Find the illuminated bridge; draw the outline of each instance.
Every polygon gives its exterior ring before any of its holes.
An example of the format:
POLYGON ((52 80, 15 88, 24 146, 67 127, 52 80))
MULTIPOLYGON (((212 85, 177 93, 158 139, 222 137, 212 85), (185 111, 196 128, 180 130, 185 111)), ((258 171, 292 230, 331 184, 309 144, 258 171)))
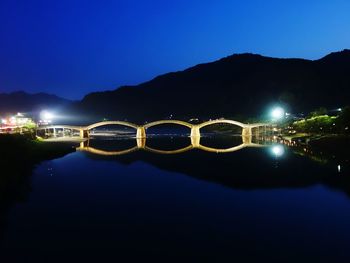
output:
POLYGON ((142 139, 147 138, 147 129, 155 126, 162 125, 172 124, 181 126, 186 127, 190 129, 190 137, 197 138, 201 138, 201 129, 208 126, 218 124, 228 124, 237 126, 242 128, 242 136, 247 137, 254 135, 258 135, 262 133, 265 133, 271 129, 272 125, 270 124, 263 123, 245 124, 234 120, 222 119, 217 119, 204 122, 200 124, 192 124, 184 121, 176 120, 162 120, 156 121, 142 125, 139 125, 132 123, 124 121, 105 121, 96 123, 86 126, 55 125, 42 127, 39 127, 38 130, 52 131, 53 136, 56 137, 57 133, 57 130, 63 130, 63 135, 67 130, 79 132, 80 139, 89 138, 91 130, 100 127, 110 125, 117 125, 132 128, 136 130, 136 139, 142 139))

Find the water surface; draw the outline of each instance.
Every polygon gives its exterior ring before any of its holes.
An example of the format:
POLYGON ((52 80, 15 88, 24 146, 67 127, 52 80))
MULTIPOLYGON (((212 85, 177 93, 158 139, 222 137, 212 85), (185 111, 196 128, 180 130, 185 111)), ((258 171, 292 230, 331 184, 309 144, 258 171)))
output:
MULTIPOLYGON (((2 258, 14 260, 42 260, 48 262, 59 260, 73 261, 111 259, 126 262, 146 260, 179 261, 208 260, 212 262, 260 262, 268 260, 274 262, 349 262, 350 224, 349 174, 346 165, 339 170, 337 163, 320 164, 307 157, 298 155, 283 145, 283 152, 273 151, 274 145, 264 148, 246 148, 230 153, 219 154, 193 149, 180 154, 161 155, 141 150, 118 156, 101 156, 82 151, 78 151, 55 160, 44 162, 37 167, 26 184, 23 201, 13 203, 4 213, 3 228, 1 240, 2 258)), ((155 138, 147 142, 149 146, 170 150, 187 146, 188 138, 169 139, 155 138)), ((134 141, 103 140, 91 140, 91 146, 106 150, 125 149, 134 145, 134 141)), ((216 143, 207 138, 201 141, 211 147, 216 143)), ((218 147, 227 147, 222 140, 216 140, 218 147)), ((237 139, 231 139, 229 147, 238 144, 237 139)))

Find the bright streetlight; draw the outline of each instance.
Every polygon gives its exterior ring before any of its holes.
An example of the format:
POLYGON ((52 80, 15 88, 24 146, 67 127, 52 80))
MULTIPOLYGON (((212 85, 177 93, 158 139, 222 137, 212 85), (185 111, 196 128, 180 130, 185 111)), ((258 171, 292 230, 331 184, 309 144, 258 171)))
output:
POLYGON ((50 112, 45 110, 41 112, 40 115, 41 120, 45 122, 51 122, 51 121, 54 117, 54 115, 50 112))
POLYGON ((277 107, 273 109, 271 113, 272 119, 274 120, 278 120, 282 119, 285 115, 285 111, 284 109, 280 107, 277 107))

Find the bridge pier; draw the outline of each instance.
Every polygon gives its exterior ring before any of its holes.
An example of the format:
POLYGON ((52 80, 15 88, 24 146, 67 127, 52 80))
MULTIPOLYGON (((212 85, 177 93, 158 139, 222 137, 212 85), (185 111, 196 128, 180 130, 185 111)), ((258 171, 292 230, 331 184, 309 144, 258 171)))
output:
POLYGON ((200 131, 200 127, 197 125, 193 125, 191 129, 191 133, 190 135, 191 141, 191 145, 195 148, 201 147, 200 146, 200 137, 201 139, 200 131))
POLYGON ((242 136, 242 143, 245 145, 250 145, 252 142, 252 136, 242 136))
POLYGON ((142 149, 144 149, 146 146, 146 138, 136 138, 137 144, 137 148, 142 149))
POLYGON ((193 137, 198 137, 202 136, 200 134, 200 127, 197 125, 193 125, 191 129, 191 133, 190 136, 193 137))
POLYGON ((138 139, 146 138, 146 131, 144 127, 143 126, 140 126, 137 128, 136 137, 138 139))
POLYGON ((243 126, 242 132, 242 136, 245 137, 250 136, 251 138, 252 134, 252 128, 249 126, 245 126, 244 128, 243 126))
POLYGON ((201 137, 199 136, 195 136, 197 137, 191 137, 191 144, 193 148, 200 148, 201 144, 200 146, 200 139, 201 137))
POLYGON ((91 137, 89 135, 89 130, 80 129, 79 132, 81 140, 82 139, 91 137))

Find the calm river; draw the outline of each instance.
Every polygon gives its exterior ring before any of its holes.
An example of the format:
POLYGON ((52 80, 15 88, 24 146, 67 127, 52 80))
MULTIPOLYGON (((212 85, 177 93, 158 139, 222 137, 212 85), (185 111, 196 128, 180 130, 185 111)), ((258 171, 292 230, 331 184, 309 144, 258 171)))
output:
MULTIPOLYGON (((318 162, 309 157, 294 153, 292 149, 276 144, 264 147, 244 147, 236 151, 224 153, 210 152, 194 148, 177 154, 164 154, 142 150, 131 151, 125 154, 108 156, 109 152, 125 150, 135 145, 135 140, 118 140, 96 139, 89 142, 89 148, 102 150, 104 155, 89 152, 82 149, 61 158, 41 163, 21 186, 19 201, 14 202, 2 213, 1 228, 1 262, 31 262, 37 260, 45 262, 84 262, 90 260, 101 262, 146 262, 150 259, 166 262, 252 262, 350 262, 350 187, 348 167, 334 162, 324 163, 318 162)), ((187 147, 189 138, 155 138, 148 140, 147 145, 155 149, 172 150, 187 147)), ((223 140, 204 139, 200 142, 223 149, 223 140)))

